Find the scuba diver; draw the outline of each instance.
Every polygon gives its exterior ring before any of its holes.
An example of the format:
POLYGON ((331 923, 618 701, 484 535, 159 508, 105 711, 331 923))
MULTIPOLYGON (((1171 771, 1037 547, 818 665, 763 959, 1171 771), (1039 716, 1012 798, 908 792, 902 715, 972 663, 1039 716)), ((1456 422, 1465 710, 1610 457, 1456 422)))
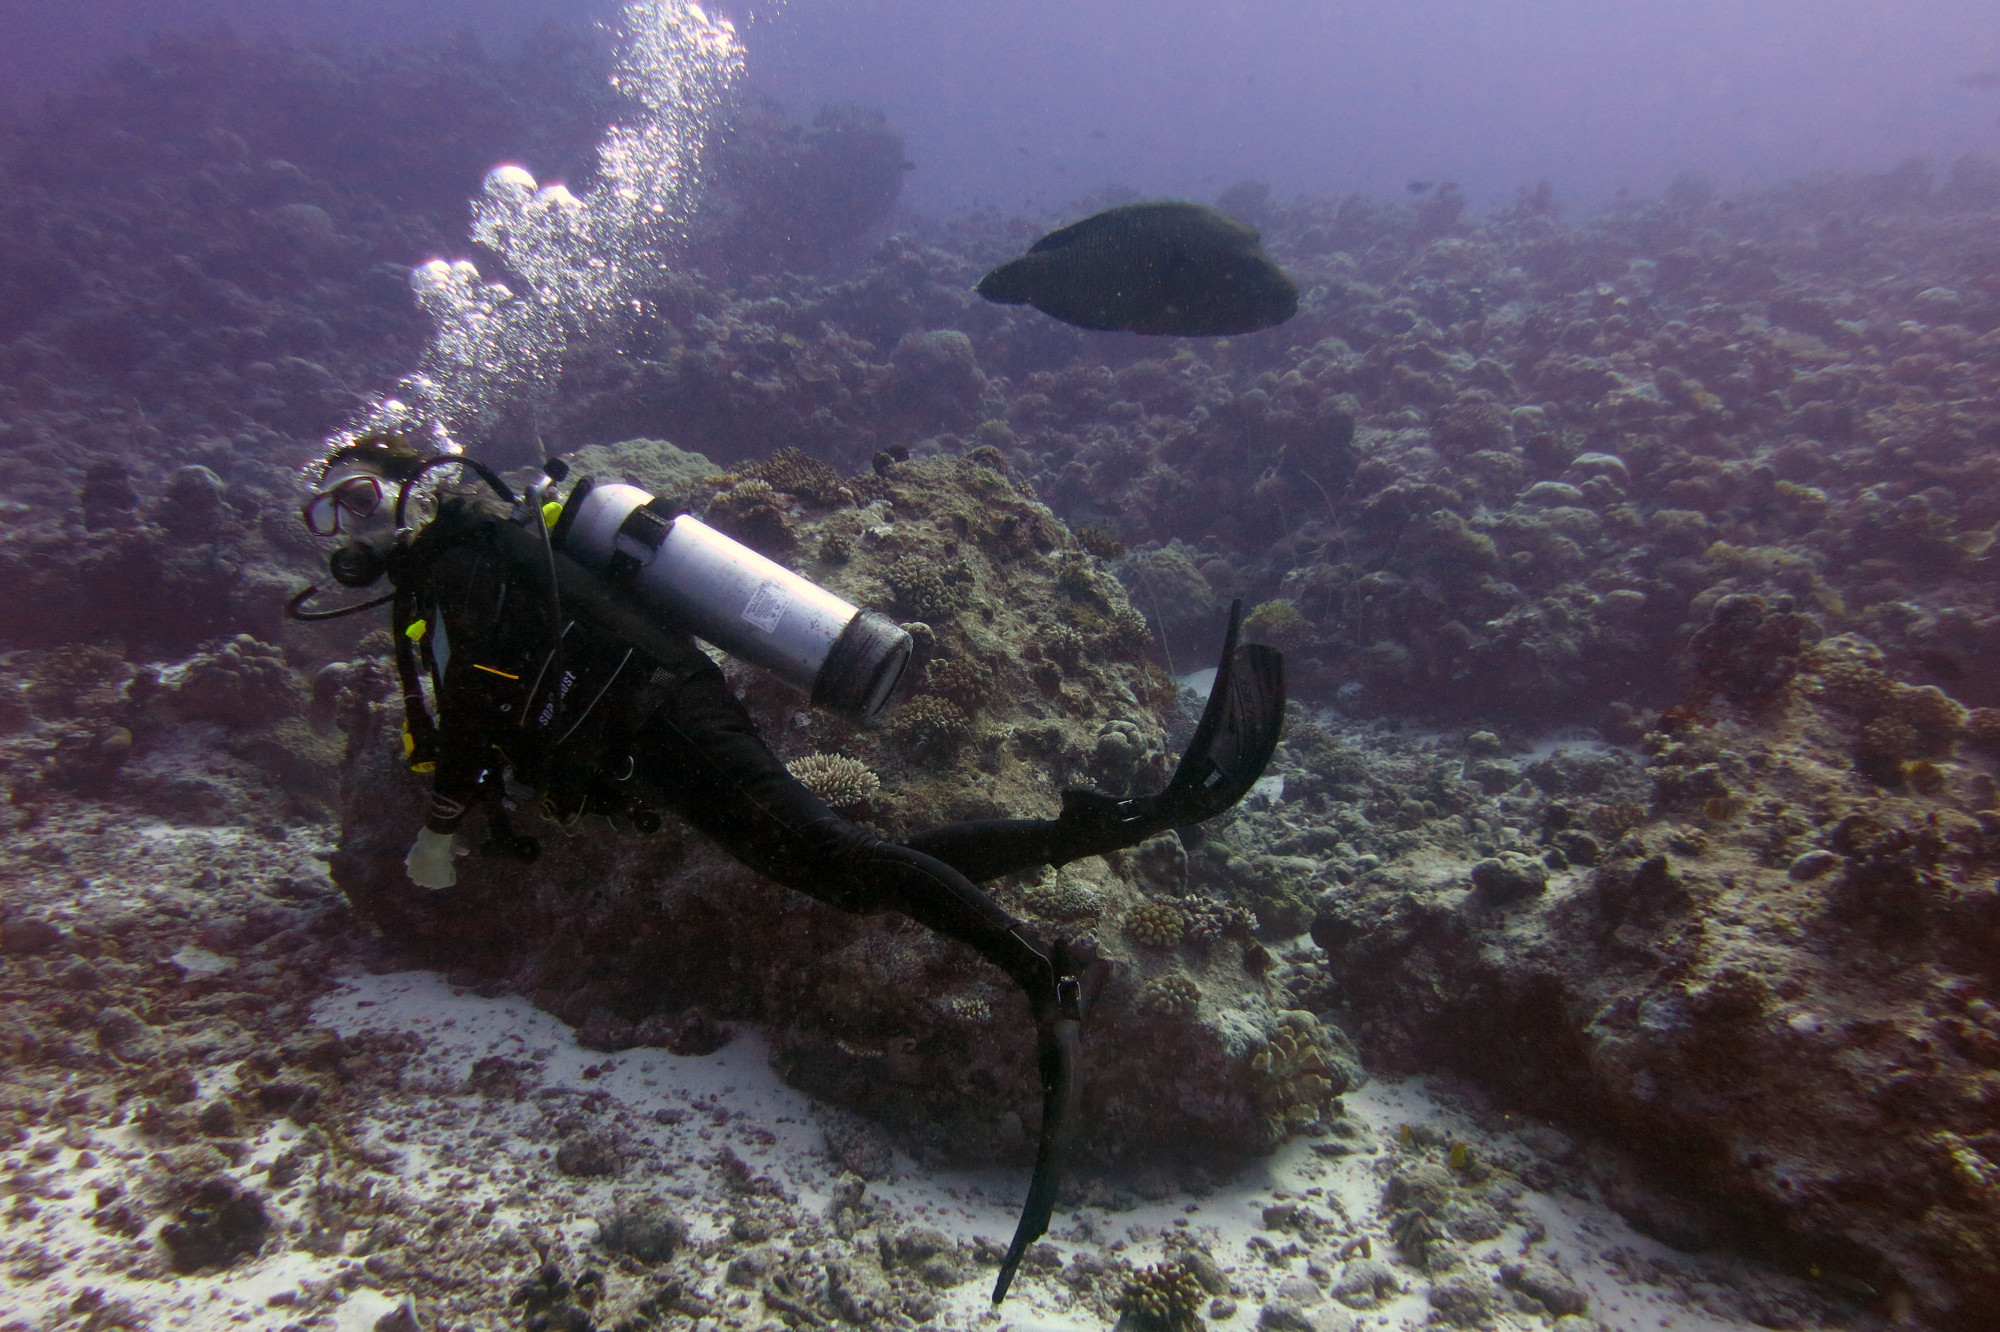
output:
POLYGON ((1045 1109, 1032 1185, 992 1295, 999 1304, 1027 1247, 1046 1231, 1076 1114, 1080 1025, 1110 969, 1090 944, 1043 935, 1008 913, 976 884, 1014 872, 1112 852, 1215 816, 1239 802, 1262 773, 1277 743, 1285 703, 1281 654, 1262 645, 1237 646, 1241 604, 1233 607, 1214 686, 1192 740, 1165 789, 1132 799, 1068 789, 1056 819, 988 819, 944 825, 889 842, 845 820, 787 772, 696 636, 807 688, 814 702, 865 720, 883 707, 911 653, 909 635, 883 616, 856 608, 634 487, 580 479, 559 504, 552 491, 568 472, 557 458, 521 497, 485 466, 461 454, 423 456, 397 435, 376 434, 334 451, 301 515, 315 535, 341 539, 328 558, 333 579, 351 589, 390 580, 389 594, 331 611, 306 610, 310 586, 286 607, 295 618, 320 620, 391 604, 407 764, 433 778, 426 820, 404 863, 413 883, 435 891, 455 884, 455 842, 475 805, 485 812, 485 852, 532 861, 540 847, 511 826, 503 803, 508 779, 537 791, 545 813, 568 823, 586 811, 612 814, 643 832, 660 826, 655 806, 670 808, 757 872, 849 913, 898 912, 973 949, 1022 987, 1034 1018, 1045 1109), (444 466, 469 469, 492 493, 442 485, 430 521, 406 527, 413 485, 444 466))

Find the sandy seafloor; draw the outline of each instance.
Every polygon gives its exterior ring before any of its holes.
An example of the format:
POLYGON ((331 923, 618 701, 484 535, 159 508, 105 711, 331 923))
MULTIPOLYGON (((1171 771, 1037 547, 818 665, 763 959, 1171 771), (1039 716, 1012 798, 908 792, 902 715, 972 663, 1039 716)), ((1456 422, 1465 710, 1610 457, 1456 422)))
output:
MULTIPOLYGON (((705 1058, 645 1048, 605 1055, 579 1046, 570 1028, 513 996, 483 997, 430 971, 370 971, 349 961, 310 1010, 312 1025, 343 1037, 403 1033, 413 1073, 350 1126, 348 1148, 379 1167, 378 1186, 420 1206, 445 1200, 468 1228, 515 1229, 570 1275, 606 1264, 596 1218, 637 1197, 664 1203, 687 1225, 686 1255, 727 1241, 734 1210, 715 1163, 731 1154, 794 1214, 823 1215, 860 1183, 828 1157, 824 1128, 852 1118, 784 1086, 767 1065, 765 1042, 753 1027, 705 1058), (585 1103, 597 1122, 622 1127, 623 1169, 608 1179, 567 1178, 521 1129, 556 1102, 585 1103), (522 1069, 523 1097, 485 1096, 467 1087, 475 1062, 495 1055, 522 1069)), ((29 1131, 0 1154, 11 1208, 0 1215, 0 1329, 125 1328, 393 1329, 407 1326, 396 1269, 366 1260, 367 1225, 331 1245, 306 1243, 305 1189, 270 1190, 274 1232, 258 1253, 222 1270, 175 1277, 156 1258, 160 1218, 129 1240, 92 1226, 98 1191, 127 1177, 150 1152, 134 1123, 86 1129, 76 1121, 29 1131)), ((1330 1157, 1328 1140, 1299 1139, 1200 1192, 1178 1191, 1132 1207, 1060 1207, 1048 1241, 1064 1264, 1092 1252, 1142 1265, 1162 1257, 1161 1235, 1184 1229, 1204 1238, 1233 1289, 1205 1312, 1214 1327, 1276 1326, 1265 1308, 1330 1275, 1267 1223, 1265 1208, 1295 1202, 1393 1268, 1405 1292, 1366 1311, 1319 1299, 1300 1308, 1313 1329, 1409 1329, 1437 1322, 1421 1274, 1399 1263, 1381 1202, 1391 1148, 1407 1126, 1427 1141, 1464 1142, 1473 1156, 1519 1151, 1549 1130, 1483 1110, 1460 1092, 1425 1079, 1371 1081, 1344 1096, 1353 1152, 1330 1157)), ((1698 1331, 1758 1326, 1731 1313, 1758 1290, 1777 1293, 1798 1283, 1750 1264, 1682 1255, 1647 1239, 1581 1192, 1525 1193, 1500 1236, 1462 1249, 1468 1268, 1538 1258, 1568 1274, 1590 1305, 1560 1326, 1698 1331)), ((266 874, 288 870, 292 896, 327 907, 336 900, 308 832, 261 838, 246 830, 117 823, 88 808, 38 828, 44 844, 67 848, 66 886, 51 878, 29 889, 43 916, 75 924, 92 913, 144 904, 187 911, 190 939, 199 938, 203 878, 188 871, 220 857, 266 874)), ((881 1235, 916 1224, 987 1253, 964 1282, 940 1292, 934 1328, 1088 1329, 1106 1325, 1072 1297, 1056 1267, 1024 1271, 1001 1310, 990 1307, 991 1254, 1010 1237, 1025 1175, 922 1167, 898 1153, 887 1177, 865 1186, 871 1221, 881 1235)), ((731 1285, 719 1258, 700 1284, 715 1313, 694 1326, 785 1327, 755 1286, 731 1285)), ((255 944, 234 957, 189 941, 161 961, 185 977, 273 976, 255 944)), ((192 1050, 199 1103, 230 1094, 247 1042, 227 1036, 192 1050)), ((235 1175, 251 1181, 312 1130, 276 1117, 249 1136, 235 1175)), ((438 1318, 420 1297, 412 1305, 420 1327, 504 1327, 512 1321, 438 1318)), ((469 1279, 517 1287, 536 1267, 526 1252, 512 1269, 465 1273, 469 1279)), ((1497 1327, 1548 1327, 1546 1315, 1500 1312, 1497 1327)))

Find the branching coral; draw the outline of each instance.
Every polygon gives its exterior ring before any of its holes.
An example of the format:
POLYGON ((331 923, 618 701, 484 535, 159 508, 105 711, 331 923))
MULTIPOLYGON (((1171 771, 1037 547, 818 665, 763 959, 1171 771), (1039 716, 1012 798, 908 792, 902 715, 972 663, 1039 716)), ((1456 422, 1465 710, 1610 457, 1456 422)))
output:
POLYGON ((963 570, 943 570, 936 561, 915 555, 906 555, 897 560, 888 571, 888 580, 895 592, 899 605, 912 614, 926 620, 945 620, 968 603, 971 579, 963 575, 963 570))
POLYGON ((745 474, 765 482, 775 489, 824 506, 851 503, 854 497, 838 473, 832 467, 794 447, 785 447, 774 452, 767 460, 745 467, 745 474))
POLYGON ((1280 598, 1260 603, 1245 617, 1243 628, 1250 641, 1261 642, 1284 649, 1294 648, 1310 641, 1313 636, 1313 626, 1295 601, 1280 598))
POLYGON ((1919 752, 1923 743, 1920 734, 1915 727, 1895 716, 1879 716, 1864 724, 1856 741, 1856 753, 1866 763, 1886 762, 1893 763, 1919 752))
POLYGON ((174 707, 185 716, 237 726, 254 726, 299 712, 304 701, 281 648, 241 634, 228 642, 195 658, 189 665, 174 696, 174 707))
POLYGON ((731 489, 717 495, 710 503, 705 516, 710 524, 766 555, 781 556, 796 548, 797 538, 778 493, 773 485, 759 476, 740 479, 731 489))
POLYGON ((1198 566, 1192 550, 1177 539, 1162 547, 1133 553, 1120 563, 1118 574, 1132 594, 1163 627, 1172 630, 1202 624, 1213 609, 1216 594, 1198 566))
POLYGON ((1112 560, 1122 558, 1126 552, 1124 546, 1111 531, 1100 525, 1086 523, 1075 527, 1073 531, 1078 543, 1085 552, 1103 559, 1112 560))
POLYGON ((1112 595, 1110 591, 1111 581, 1092 559, 1078 552, 1064 552, 1058 559, 1053 579, 1058 590, 1074 601, 1109 605, 1112 595))
POLYGON ((1198 945, 1209 945, 1226 936, 1247 939, 1252 935, 1257 921, 1252 913, 1235 902, 1206 897, 1182 899, 1187 921, 1184 941, 1198 945))
POLYGON ((1750 701, 1776 695, 1797 671, 1799 654, 1818 631, 1810 619, 1796 610, 1789 597, 1780 598, 1775 606, 1768 606, 1760 596, 1731 594, 1716 601, 1709 624, 1696 633, 1689 646, 1703 683, 1738 701, 1750 701))
POLYGON ((1096 642, 1097 649, 1110 658, 1126 658, 1143 653, 1151 643, 1152 631, 1145 617, 1128 604, 1116 608, 1102 628, 1096 642))
POLYGON ((1934 756, 1945 752, 1966 724, 1969 716, 1968 710, 1934 686, 1911 687, 1903 686, 1895 691, 1891 706, 1894 716, 1917 734, 1922 753, 1934 756))
POLYGON ((853 808, 869 802, 881 789, 880 779, 875 772, 859 760, 843 755, 816 752, 791 761, 786 766, 791 775, 835 809, 853 808))
POLYGON ((90 646, 74 645, 53 650, 41 659, 34 668, 26 692, 27 702, 34 711, 46 717, 57 718, 72 715, 79 699, 93 688, 130 672, 130 665, 114 651, 90 646))
POLYGON ((1978 716, 1934 686, 1915 687, 1898 682, 1880 667, 1881 653, 1870 641, 1854 635, 1842 635, 1822 645, 1813 655, 1821 699, 1862 722, 1855 744, 1857 767, 1875 779, 1894 786, 1906 779, 1905 764, 1910 760, 1945 757, 1960 735, 1976 725, 1978 716))
POLYGON ((1059 878, 1051 882, 1030 888, 1024 895, 1026 905, 1030 911, 1045 918, 1060 920, 1076 920, 1096 915, 1101 905, 1101 895, 1084 884, 1067 878, 1059 878))
POLYGON ((975 995, 958 995, 940 1001, 940 1008, 955 1018, 968 1023, 977 1024, 989 1021, 992 1016, 991 1007, 985 999, 975 995))
POLYGON ((1085 647, 1085 639, 1075 629, 1065 624, 1055 624, 1044 629, 1039 636, 1036 646, 1046 659, 1062 667, 1075 667, 1085 647))
POLYGON ((962 653, 931 664, 928 670, 930 685, 937 693, 970 713, 976 711, 989 695, 994 683, 993 672, 972 656, 962 653))
POLYGON ((1879 653, 1869 644, 1850 635, 1843 635, 1818 645, 1808 664, 1817 671, 1820 695, 1833 706, 1858 717, 1873 717, 1886 709, 1893 699, 1897 684, 1879 666, 1879 653))

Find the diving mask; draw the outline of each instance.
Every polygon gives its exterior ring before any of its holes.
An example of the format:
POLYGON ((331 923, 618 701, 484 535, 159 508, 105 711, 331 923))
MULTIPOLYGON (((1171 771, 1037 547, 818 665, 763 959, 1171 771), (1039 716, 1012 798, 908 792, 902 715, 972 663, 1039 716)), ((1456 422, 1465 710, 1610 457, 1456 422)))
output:
POLYGON ((343 535, 343 520, 350 530, 374 516, 382 506, 383 492, 380 480, 371 473, 353 473, 313 495, 301 508, 301 517, 313 535, 325 537, 343 535))

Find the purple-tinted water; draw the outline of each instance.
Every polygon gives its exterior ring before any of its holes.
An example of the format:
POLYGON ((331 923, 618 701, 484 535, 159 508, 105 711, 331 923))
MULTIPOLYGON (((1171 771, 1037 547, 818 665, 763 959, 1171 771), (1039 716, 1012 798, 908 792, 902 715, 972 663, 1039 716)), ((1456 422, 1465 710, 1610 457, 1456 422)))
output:
MULTIPOLYGON (((1729 189, 1821 169, 1879 169, 1910 153, 1945 161, 2000 141, 2000 93, 1962 80, 2000 67, 2000 30, 1977 0, 1776 0, 1635 5, 1599 0, 1424 0, 1387 6, 1308 0, 1208 3, 1186 0, 796 0, 784 5, 746 2, 716 6, 740 22, 751 50, 752 79, 804 116, 828 101, 859 101, 888 111, 917 163, 905 199, 921 207, 1060 208, 1087 191, 1117 182, 1147 193, 1210 198, 1243 177, 1264 178, 1278 192, 1394 194, 1412 177, 1458 181, 1478 208, 1510 198, 1515 187, 1549 176, 1561 198, 1591 204, 1624 187, 1654 193, 1678 170, 1701 169, 1729 189)), ((347 45, 420 44, 468 27, 502 47, 543 21, 579 28, 612 17, 614 5, 566 0, 82 0, 0 7, 0 48, 9 54, 0 100, 26 101, 65 87, 156 31, 184 31, 223 19, 247 34, 268 30, 347 45)))

